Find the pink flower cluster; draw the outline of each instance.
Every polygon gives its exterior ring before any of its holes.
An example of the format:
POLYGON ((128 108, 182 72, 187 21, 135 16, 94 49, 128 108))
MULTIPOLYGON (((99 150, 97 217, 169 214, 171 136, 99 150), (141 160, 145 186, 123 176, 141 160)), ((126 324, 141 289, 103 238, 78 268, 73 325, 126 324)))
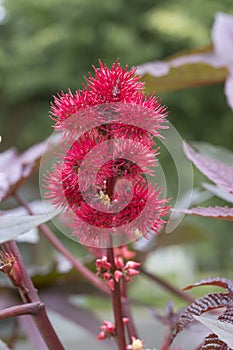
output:
POLYGON ((114 291, 115 287, 115 282, 119 283, 122 278, 127 282, 131 281, 133 276, 139 274, 139 270, 135 270, 141 265, 139 262, 131 261, 127 261, 126 264, 122 258, 123 257, 115 257, 114 262, 114 266, 112 266, 110 262, 108 262, 107 258, 108 257, 104 256, 100 259, 96 259, 97 275, 100 277, 105 281, 107 286, 113 291, 114 291))
MULTIPOLYGON (((101 331, 97 337, 98 340, 104 340, 108 338, 115 337, 116 335, 116 329, 115 325, 111 322, 109 321, 105 321, 104 319, 102 327, 101 325, 100 327, 101 331)), ((129 320, 129 319, 124 317, 123 319, 123 323, 126 324, 129 320)))
POLYGON ((142 236, 146 236, 152 232, 158 233, 164 224, 164 217, 170 208, 165 205, 167 201, 161 197, 161 189, 155 184, 148 183, 147 176, 153 176, 159 148, 154 148, 155 143, 153 137, 159 135, 159 130, 165 128, 164 123, 167 115, 165 107, 160 105, 157 97, 153 96, 149 97, 143 93, 143 83, 139 81, 140 77, 135 74, 135 67, 128 71, 128 67, 122 68, 117 60, 110 68, 100 62, 100 68, 94 67, 94 76, 90 75, 85 86, 73 94, 69 91, 55 97, 52 106, 52 117, 56 122, 55 127, 63 136, 64 141, 56 161, 46 179, 47 192, 46 197, 57 207, 64 208, 73 231, 72 235, 78 238, 80 243, 91 246, 106 247, 112 245, 121 245, 142 236), (115 242, 113 238, 118 237, 115 242))
POLYGON ((154 96, 145 96, 143 92, 144 83, 139 81, 140 76, 136 74, 136 67, 128 70, 128 66, 122 68, 117 60, 110 68, 101 62, 99 62, 99 68, 93 66, 95 75, 93 76, 89 72, 89 79, 85 78, 87 85, 81 90, 77 90, 73 95, 70 90, 66 93, 62 92, 62 94, 54 97, 54 102, 51 107, 53 117, 56 121, 55 129, 63 129, 63 122, 71 116, 76 114, 82 110, 92 106, 109 103, 122 102, 129 104, 138 105, 157 112, 156 113, 157 124, 161 124, 166 116, 165 109, 154 96))

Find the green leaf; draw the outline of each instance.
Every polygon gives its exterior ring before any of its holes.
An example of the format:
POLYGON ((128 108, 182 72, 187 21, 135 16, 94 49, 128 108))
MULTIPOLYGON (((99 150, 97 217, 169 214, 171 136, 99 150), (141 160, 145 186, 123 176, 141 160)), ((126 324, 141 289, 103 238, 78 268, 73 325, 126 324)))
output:
POLYGON ((225 322, 220 321, 216 319, 205 316, 193 316, 194 318, 203 324, 208 328, 215 334, 219 337, 219 339, 223 341, 229 346, 232 348, 233 348, 233 336, 232 338, 233 330, 233 324, 232 324, 225 322))
POLYGON ((17 216, 9 215, 1 216, 0 219, 0 244, 10 240, 15 239, 20 235, 37 226, 50 220, 57 215, 58 215, 59 211, 60 210, 55 210, 46 214, 38 215, 33 215, 17 216))

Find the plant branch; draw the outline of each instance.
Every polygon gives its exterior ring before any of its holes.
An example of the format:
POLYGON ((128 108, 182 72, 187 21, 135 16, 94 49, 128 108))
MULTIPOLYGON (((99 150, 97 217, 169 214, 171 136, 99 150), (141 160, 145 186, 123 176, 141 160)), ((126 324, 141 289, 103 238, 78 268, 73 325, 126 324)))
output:
POLYGON ((42 308, 44 308, 44 304, 39 302, 31 302, 33 303, 28 303, 26 304, 13 306, 0 311, 0 320, 13 317, 22 315, 26 315, 30 314, 33 315, 37 315, 41 309, 42 308))
POLYGON ((126 281, 123 278, 122 285, 122 303, 123 313, 124 317, 128 318, 129 320, 126 324, 127 331, 130 342, 132 341, 132 337, 138 338, 136 327, 133 320, 130 307, 128 298, 127 293, 128 286, 126 281))
MULTIPOLYGON (((19 292, 24 303, 38 303, 43 305, 33 284, 28 273, 23 261, 22 257, 15 241, 11 240, 2 244, 3 249, 11 256, 15 257, 17 263, 21 274, 20 284, 16 286, 19 292)), ((44 340, 47 345, 49 350, 64 350, 64 348, 60 341, 51 324, 47 315, 45 308, 42 307, 37 314, 34 315, 33 318, 44 340)))
POLYGON ((188 295, 188 294, 172 285, 158 276, 147 271, 142 267, 139 268, 139 269, 141 273, 142 273, 149 278, 171 293, 175 295, 179 298, 184 300, 189 303, 192 303, 195 299, 188 295))
MULTIPOLYGON (((72 265, 75 269, 98 289, 105 294, 109 295, 110 297, 110 293, 109 290, 97 276, 84 265, 75 258, 64 246, 49 228, 46 224, 42 224, 38 226, 40 230, 44 235, 47 238, 57 251, 59 251, 72 265)), ((15 193, 14 196, 18 203, 24 207, 28 212, 30 215, 34 215, 33 211, 31 209, 26 201, 25 202, 18 193, 15 193)))
MULTIPOLYGON (((119 283, 115 281, 115 285, 114 289, 111 294, 112 294, 112 302, 114 315, 116 331, 116 335, 118 344, 118 349, 120 350, 124 350, 126 349, 125 328, 124 330, 123 316, 122 309, 121 292, 120 283, 119 283)), ((107 249, 107 258, 111 265, 112 272, 116 271, 115 270, 114 252, 112 247, 108 248, 107 249)))

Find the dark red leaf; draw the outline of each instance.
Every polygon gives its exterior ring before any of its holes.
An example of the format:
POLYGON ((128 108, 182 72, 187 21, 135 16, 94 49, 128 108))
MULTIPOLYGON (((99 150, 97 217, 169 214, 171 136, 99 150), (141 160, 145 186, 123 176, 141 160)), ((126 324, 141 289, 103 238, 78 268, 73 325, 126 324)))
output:
POLYGON ((213 334, 209 334, 204 340, 204 342, 202 346, 201 350, 232 350, 228 345, 219 339, 217 335, 213 334))
POLYGON ((197 300, 187 307, 182 315, 181 315, 176 327, 175 331, 172 337, 172 341, 176 336, 180 331, 181 331, 189 324, 194 320, 193 316, 199 316, 206 312, 214 309, 228 306, 232 301, 232 297, 231 294, 221 293, 211 293, 197 300))
MULTIPOLYGON (((221 314, 218 318, 220 321, 227 322, 233 324, 233 305, 232 306, 228 306, 228 307, 225 312, 221 314)), ((232 304, 233 304, 233 300, 232 299, 232 304)))
POLYGON ((38 166, 40 159, 45 152, 47 151, 45 147, 46 147, 47 139, 37 144, 32 146, 25 151, 19 156, 23 171, 22 172, 22 177, 26 177, 30 176, 31 172, 38 166))
POLYGON ((228 192, 233 193, 233 166, 231 166, 218 160, 213 159, 203 155, 195 151, 186 143, 184 143, 184 151, 187 156, 194 164, 198 169, 218 186, 222 188, 228 192))
MULTIPOLYGON (((34 171, 39 165, 40 160, 42 156, 45 151, 45 147, 47 143, 47 140, 45 140, 40 143, 33 146, 21 154, 18 153, 16 149, 12 148, 0 153, 0 201, 13 193, 16 189, 22 185, 25 181, 34 171)), ((51 149, 47 148, 46 152, 51 149)))
POLYGON ((196 215, 205 217, 209 217, 218 219, 225 220, 233 221, 233 208, 230 208, 226 206, 224 207, 215 206, 217 207, 200 207, 188 209, 185 210, 185 213, 193 215, 196 215))
POLYGON ((233 293, 233 281, 231 281, 231 280, 219 277, 212 277, 204 279, 203 279, 195 283, 184 288, 184 290, 188 290, 193 288, 194 287, 211 285, 214 286, 218 286, 224 288, 231 293, 233 293))
POLYGON ((18 155, 16 149, 12 148, 5 151, 0 154, 0 201, 5 197, 9 190, 11 186, 12 186, 19 181, 22 173, 22 166, 20 161, 19 160, 18 155))

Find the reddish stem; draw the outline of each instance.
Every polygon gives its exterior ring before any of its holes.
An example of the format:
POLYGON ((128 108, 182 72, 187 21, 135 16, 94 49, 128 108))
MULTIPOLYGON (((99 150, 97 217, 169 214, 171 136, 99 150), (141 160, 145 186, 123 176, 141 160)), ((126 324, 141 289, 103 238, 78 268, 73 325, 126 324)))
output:
MULTIPOLYGON (((112 296, 112 302, 115 322, 116 332, 117 341, 119 350, 126 350, 126 343, 125 330, 123 320, 122 304, 121 295, 121 290, 120 283, 116 281, 115 280, 114 289, 111 294, 112 296)), ((110 237, 110 244, 108 248, 107 249, 107 258, 111 265, 111 271, 113 275, 116 269, 114 255, 113 244, 113 240, 111 235, 110 237)), ((106 192, 111 200, 114 193, 114 189, 116 182, 116 177, 112 176, 114 177, 109 178, 106 183, 106 192)), ((111 149, 113 155, 113 144, 111 144, 111 149)), ((111 139, 110 135, 108 135, 108 139, 111 139)))
MULTIPOLYGON (((120 285, 119 283, 115 281, 115 287, 113 292, 112 290, 112 301, 114 316, 116 329, 116 333, 118 345, 118 349, 121 350, 125 350, 126 348, 126 342, 124 325, 123 320, 122 306, 121 297, 121 290, 120 285)), ((107 256, 108 260, 111 264, 112 268, 112 272, 114 272, 116 267, 115 266, 114 256, 114 252, 112 247, 108 248, 107 249, 107 256)))
POLYGON ((17 316, 29 314, 33 315, 37 315, 41 309, 42 308, 44 308, 44 304, 39 302, 34 302, 25 304, 21 305, 18 305, 7 308, 0 311, 0 320, 3 319, 4 319, 17 316))
MULTIPOLYGON (((19 292, 24 303, 38 303, 43 305, 31 280, 23 261, 22 257, 15 241, 11 240, 2 244, 3 249, 11 256, 14 256, 20 269, 22 275, 21 276, 20 286, 16 286, 19 292)), ((34 314, 33 318, 45 342, 50 350, 65 350, 59 339, 52 326, 46 313, 45 308, 40 308, 39 312, 35 316, 34 314)))
POLYGON ((132 341, 132 337, 138 338, 137 332, 133 319, 131 312, 131 311, 127 294, 128 285, 125 279, 123 279, 122 284, 122 305, 124 317, 128 318, 129 320, 126 324, 127 331, 130 342, 132 341))

